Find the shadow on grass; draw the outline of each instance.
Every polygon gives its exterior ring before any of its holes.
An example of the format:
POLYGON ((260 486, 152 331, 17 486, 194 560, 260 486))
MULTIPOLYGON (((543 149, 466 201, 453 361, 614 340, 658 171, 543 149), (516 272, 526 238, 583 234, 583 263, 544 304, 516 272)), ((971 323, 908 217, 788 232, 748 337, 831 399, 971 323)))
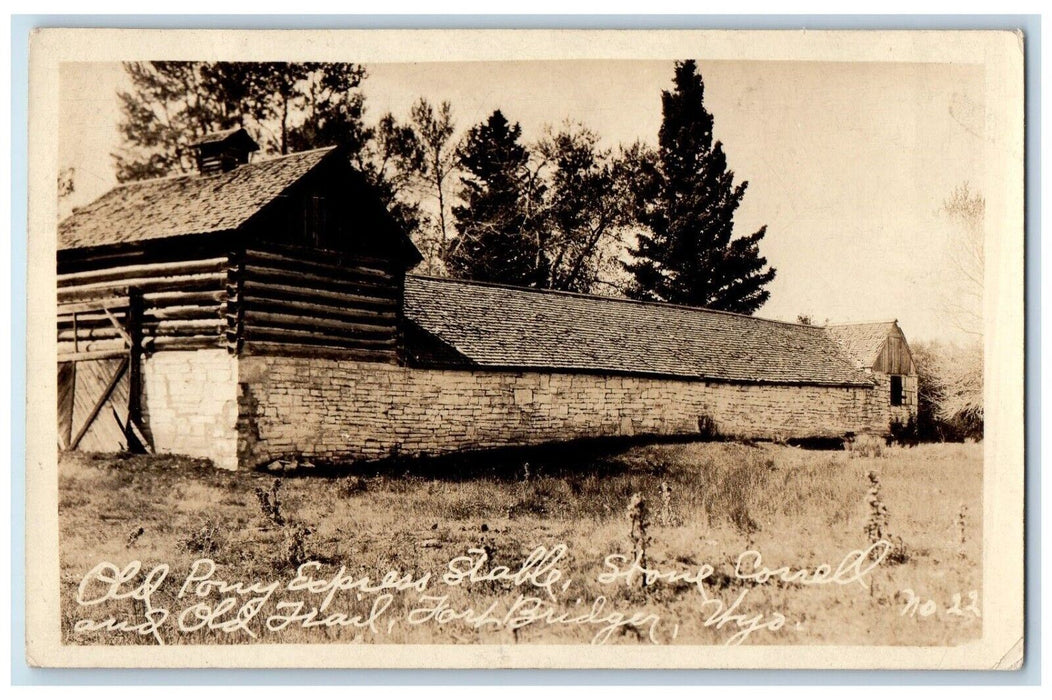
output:
MULTIPOLYGON (((364 477, 412 478, 456 482, 483 478, 499 482, 521 482, 525 475, 561 478, 588 475, 606 477, 633 474, 664 475, 677 459, 671 455, 664 456, 653 451, 633 456, 632 448, 719 442, 751 447, 762 443, 757 441, 695 435, 643 435, 624 437, 587 438, 529 446, 506 447, 460 452, 436 456, 416 456, 394 455, 383 459, 367 461, 325 462, 303 459, 278 459, 245 471, 228 471, 215 468, 209 460, 172 455, 147 455, 124 453, 65 453, 65 459, 72 459, 84 465, 115 470, 127 479, 144 472, 160 474, 164 478, 176 480, 198 478, 208 482, 225 482, 264 477, 336 479, 352 475, 364 477)), ((810 450, 843 450, 843 439, 815 439, 788 440, 789 445, 810 450)))
MULTIPOLYGON (((624 459, 626 450, 634 447, 721 441, 692 435, 591 438, 529 446, 510 447, 460 452, 445 455, 426 457, 394 456, 378 460, 341 463, 316 463, 312 466, 270 470, 266 464, 257 468, 257 472, 293 477, 309 476, 327 478, 336 478, 353 474, 365 477, 413 477, 442 481, 456 481, 485 478, 500 482, 521 481, 526 472, 537 476, 556 477, 580 475, 585 472, 599 476, 614 476, 638 470, 640 466, 624 459)), ((650 463, 647 471, 661 470, 661 464, 650 463)))

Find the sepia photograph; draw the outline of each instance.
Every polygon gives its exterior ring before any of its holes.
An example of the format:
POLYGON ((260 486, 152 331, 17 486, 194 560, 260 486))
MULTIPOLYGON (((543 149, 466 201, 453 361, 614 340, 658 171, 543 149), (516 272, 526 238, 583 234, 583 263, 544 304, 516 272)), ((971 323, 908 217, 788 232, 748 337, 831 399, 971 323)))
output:
POLYGON ((49 591, 29 633, 54 665, 199 665, 206 656, 162 655, 181 646, 214 653, 206 665, 914 667, 921 664, 1016 669, 1022 658, 1022 421, 1022 289, 1022 58, 1013 34, 929 32, 878 40, 879 33, 640 33, 635 57, 621 32, 610 32, 610 56, 580 53, 595 41, 568 33, 487 32, 473 53, 473 32, 451 32, 448 51, 423 61, 396 35, 380 51, 332 37, 261 41, 247 32, 205 38, 199 51, 166 32, 132 32, 127 47, 104 49, 106 34, 71 31, 33 48, 47 57, 47 106, 31 116, 48 144, 33 194, 31 317, 42 335, 30 360, 42 382, 29 401, 40 434, 29 483, 45 497, 39 572, 49 591), (253 652, 289 645, 297 654, 280 661, 253 652), (854 57, 851 46, 877 54, 898 47, 888 60, 854 57))

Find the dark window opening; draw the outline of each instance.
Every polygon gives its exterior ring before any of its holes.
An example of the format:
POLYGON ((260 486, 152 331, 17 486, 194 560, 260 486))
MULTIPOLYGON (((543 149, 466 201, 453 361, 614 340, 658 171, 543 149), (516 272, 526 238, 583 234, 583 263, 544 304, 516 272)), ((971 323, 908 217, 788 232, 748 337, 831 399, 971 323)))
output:
POLYGON ((903 405, 903 386, 902 377, 898 375, 892 375, 890 378, 891 382, 890 389, 890 402, 892 406, 899 406, 903 405))
POLYGON ((315 247, 321 247, 325 241, 326 223, 325 197, 315 195, 310 197, 307 201, 304 220, 306 242, 315 247))

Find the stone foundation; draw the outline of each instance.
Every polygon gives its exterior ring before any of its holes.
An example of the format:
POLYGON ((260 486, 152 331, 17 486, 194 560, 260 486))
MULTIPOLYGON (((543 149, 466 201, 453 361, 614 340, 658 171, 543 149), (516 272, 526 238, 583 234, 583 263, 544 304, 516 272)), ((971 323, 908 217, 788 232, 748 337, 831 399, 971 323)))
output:
POLYGON ((159 352, 144 359, 142 374, 143 380, 142 410, 147 435, 156 452, 179 454, 210 459, 220 468, 235 469, 239 466, 237 458, 238 435, 237 430, 238 406, 237 399, 238 359, 225 350, 217 349, 159 352))

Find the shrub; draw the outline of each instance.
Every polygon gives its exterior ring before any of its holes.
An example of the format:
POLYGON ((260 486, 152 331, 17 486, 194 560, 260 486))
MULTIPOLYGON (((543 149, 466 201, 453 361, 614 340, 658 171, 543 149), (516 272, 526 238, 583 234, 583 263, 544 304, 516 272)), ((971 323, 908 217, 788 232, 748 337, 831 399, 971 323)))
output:
POLYGON ((199 529, 191 533, 179 542, 181 549, 191 554, 210 557, 218 553, 226 543, 226 538, 219 526, 212 523, 206 523, 199 529))
POLYGON ((662 481, 660 485, 661 505, 660 524, 665 527, 669 527, 678 526, 682 521, 674 511, 672 503, 672 490, 667 481, 662 481))
POLYGON ((703 439, 717 439, 719 435, 718 427, 714 419, 710 416, 706 414, 698 415, 697 423, 699 436, 703 439))
POLYGON ((283 542, 284 546, 283 557, 284 561, 293 567, 297 567, 311 560, 307 543, 309 536, 313 534, 313 530, 300 524, 283 528, 283 542))
POLYGON ((887 441, 889 446, 895 444, 912 447, 917 445, 919 441, 917 421, 912 415, 905 423, 898 421, 892 421, 889 427, 889 437, 887 441))
POLYGON ((845 441, 845 448, 851 457, 874 457, 878 458, 883 457, 886 444, 885 440, 877 436, 869 434, 863 434, 855 437, 854 439, 845 441))
POLYGON ((281 506, 278 494, 282 484, 281 479, 275 479, 269 492, 258 487, 254 490, 263 516, 279 527, 282 527, 287 523, 281 511, 281 506))
MULTIPOLYGON (((651 541, 648 531, 650 526, 649 509, 645 499, 640 493, 634 493, 629 500, 626 514, 630 522, 630 538, 635 556, 639 558, 639 564, 642 569, 647 569, 647 551, 651 541)), ((647 585, 647 577, 642 575, 641 579, 644 589, 647 585)))
POLYGON ((338 481, 336 490, 338 495, 345 498, 367 491, 367 483, 365 479, 357 475, 350 475, 343 478, 338 481))

